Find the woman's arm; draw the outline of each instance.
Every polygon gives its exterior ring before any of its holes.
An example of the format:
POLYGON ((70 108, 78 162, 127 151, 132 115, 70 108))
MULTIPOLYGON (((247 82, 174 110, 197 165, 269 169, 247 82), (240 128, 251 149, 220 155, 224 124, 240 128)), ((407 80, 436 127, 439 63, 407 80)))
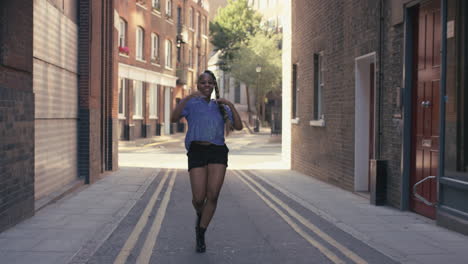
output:
POLYGON ((197 91, 192 94, 188 96, 181 100, 179 104, 177 104, 173 111, 171 115, 171 119, 170 119, 172 123, 178 122, 181 117, 181 114, 185 106, 190 99, 194 97, 201 96, 203 95, 198 91, 197 91))
POLYGON ((227 105, 230 108, 233 115, 234 124, 233 125, 234 129, 238 130, 242 130, 243 129, 243 125, 240 116, 235 107, 231 102, 223 98, 220 98, 216 100, 218 101, 216 102, 227 105))

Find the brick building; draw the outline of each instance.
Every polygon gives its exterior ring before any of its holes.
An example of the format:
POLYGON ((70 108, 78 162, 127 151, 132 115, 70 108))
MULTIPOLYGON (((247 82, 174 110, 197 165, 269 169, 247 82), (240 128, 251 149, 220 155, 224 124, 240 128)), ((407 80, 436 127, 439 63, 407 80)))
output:
POLYGON ((170 123, 170 114, 178 98, 188 95, 195 86, 196 76, 207 66, 207 50, 208 34, 207 21, 208 7, 205 1, 183 0, 172 0, 132 1, 116 0, 116 8, 119 18, 118 58, 119 64, 119 134, 120 139, 132 140, 136 138, 149 137, 157 135, 175 133, 174 125, 170 123))
POLYGON ((0 231, 34 214, 35 211, 68 190, 84 183, 93 183, 104 171, 117 169, 117 159, 115 127, 117 117, 113 101, 118 97, 112 92, 114 71, 116 70, 111 41, 117 31, 113 27, 113 8, 111 3, 102 4, 94 1, 16 0, 0 1, 0 21, 2 26, 0 30, 0 137, 0 231), (96 21, 105 21, 102 23, 89 23, 91 12, 96 21))
POLYGON ((352 1, 292 0, 292 26, 291 151, 292 169, 308 174, 353 192, 370 193, 371 202, 386 204, 435 219, 440 224, 468 234, 468 208, 464 202, 468 197, 467 187, 465 148, 461 143, 464 139, 464 98, 456 99, 466 85, 462 72, 466 73, 466 52, 461 49, 466 43, 466 23, 467 7, 465 1, 453 0, 403 1, 376 1, 368 0, 352 1))

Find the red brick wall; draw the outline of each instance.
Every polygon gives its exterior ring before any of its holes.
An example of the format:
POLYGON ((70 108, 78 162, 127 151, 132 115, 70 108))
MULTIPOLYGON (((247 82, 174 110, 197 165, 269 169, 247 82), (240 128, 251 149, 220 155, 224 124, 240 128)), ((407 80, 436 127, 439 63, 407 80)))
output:
MULTIPOLYGON (((354 1, 324 0, 293 0, 293 39, 292 62, 298 64, 298 83, 299 93, 298 98, 300 123, 292 125, 292 168, 301 172, 326 181, 350 191, 354 191, 354 145, 355 79, 355 58, 373 52, 379 53, 379 1, 366 0, 354 1), (319 52, 324 52, 324 103, 325 127, 310 126, 309 121, 313 119, 313 91, 314 77, 313 54, 319 52)), ((382 113, 381 158, 388 161, 387 175, 388 179, 388 202, 394 206, 399 207, 401 174, 400 170, 401 138, 398 123, 392 115, 399 110, 396 105, 396 92, 402 81, 403 36, 402 25, 391 25, 391 8, 387 5, 385 17, 385 40, 383 70, 384 81, 381 86, 382 94, 382 113)))

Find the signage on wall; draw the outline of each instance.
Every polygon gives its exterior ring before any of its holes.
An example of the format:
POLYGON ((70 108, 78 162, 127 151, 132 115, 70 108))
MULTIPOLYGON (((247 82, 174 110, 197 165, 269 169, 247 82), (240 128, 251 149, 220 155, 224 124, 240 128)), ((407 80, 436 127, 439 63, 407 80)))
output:
POLYGON ((455 31, 454 25, 455 26, 454 20, 452 20, 447 22, 447 39, 450 38, 454 37, 455 31))

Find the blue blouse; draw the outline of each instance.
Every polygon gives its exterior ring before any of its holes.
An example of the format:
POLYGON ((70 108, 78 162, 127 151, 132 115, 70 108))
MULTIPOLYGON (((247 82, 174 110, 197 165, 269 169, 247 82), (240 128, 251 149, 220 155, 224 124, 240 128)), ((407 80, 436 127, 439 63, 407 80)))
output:
MULTIPOLYGON (((182 111, 181 116, 185 117, 188 123, 188 130, 185 139, 185 148, 188 150, 192 141, 206 141, 216 145, 225 145, 224 132, 224 128, 225 126, 223 117, 219 109, 218 103, 213 99, 208 102, 203 98, 199 97, 193 97, 187 102, 182 111)), ((230 120, 233 124, 233 115, 231 109, 225 105, 224 106, 230 120)))

